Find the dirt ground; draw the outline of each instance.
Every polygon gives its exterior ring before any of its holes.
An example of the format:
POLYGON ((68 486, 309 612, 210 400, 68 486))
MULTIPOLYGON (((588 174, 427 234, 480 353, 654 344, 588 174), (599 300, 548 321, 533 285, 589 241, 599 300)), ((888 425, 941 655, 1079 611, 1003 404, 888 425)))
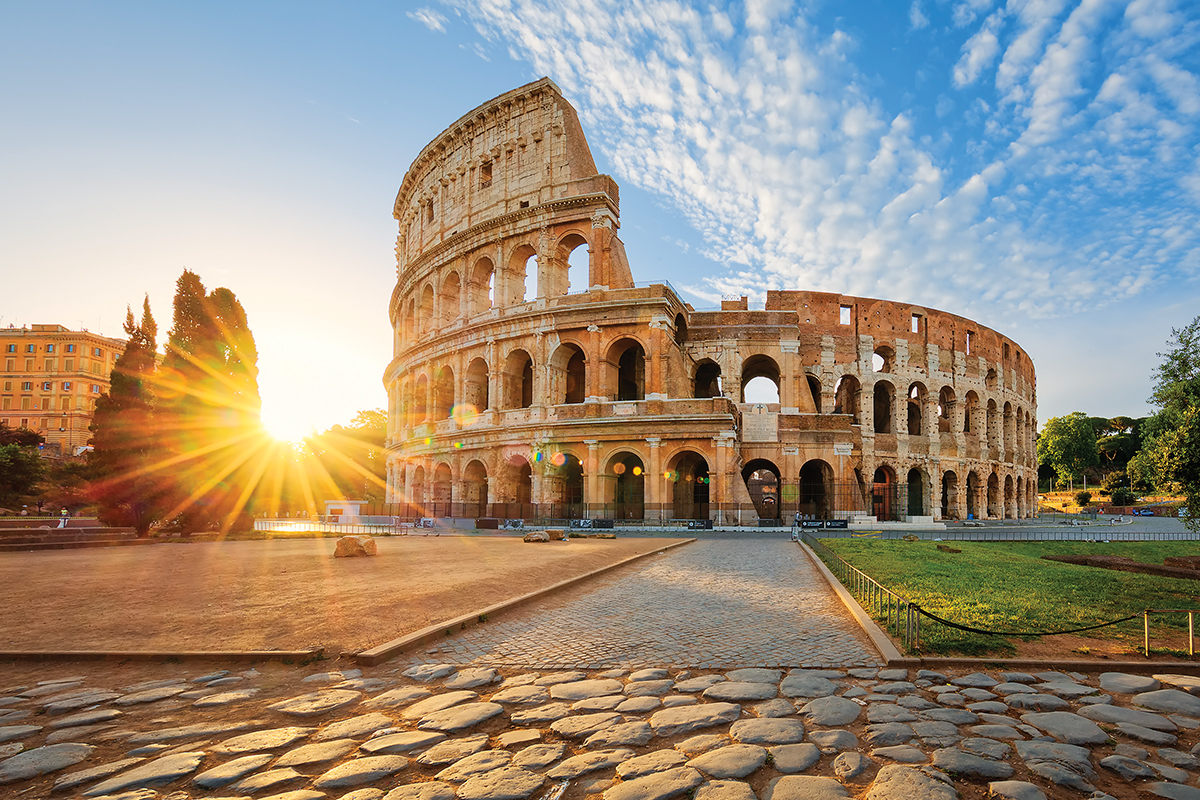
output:
POLYGON ((364 650, 435 623, 548 586, 680 540, 656 538, 588 539, 532 544, 515 537, 379 537, 376 558, 333 558, 336 539, 321 539, 194 543, 112 548, 0 553, 0 607, 7 610, 0 631, 0 651, 106 650, 113 651, 196 651, 324 648, 327 656, 364 650))

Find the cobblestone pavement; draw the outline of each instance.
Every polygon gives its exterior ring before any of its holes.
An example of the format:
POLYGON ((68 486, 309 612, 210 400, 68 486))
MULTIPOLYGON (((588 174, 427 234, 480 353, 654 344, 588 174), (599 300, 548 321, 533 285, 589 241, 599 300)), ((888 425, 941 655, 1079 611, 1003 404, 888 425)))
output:
POLYGON ((515 800, 980 800, 984 797, 1014 800, 1131 800, 1137 796, 1200 800, 1200 679, 1179 675, 980 672, 861 668, 825 670, 751 668, 716 672, 657 668, 543 672, 445 665, 381 666, 363 670, 270 663, 234 674, 182 664, 90 664, 0 664, 0 798, 81 800, 515 800))
POLYGON ((650 663, 685 667, 725 669, 748 666, 859 666, 883 664, 881 657, 785 529, 768 532, 705 534, 703 539, 654 556, 458 634, 412 657, 415 663, 475 663, 545 669, 593 669, 635 666, 650 663))

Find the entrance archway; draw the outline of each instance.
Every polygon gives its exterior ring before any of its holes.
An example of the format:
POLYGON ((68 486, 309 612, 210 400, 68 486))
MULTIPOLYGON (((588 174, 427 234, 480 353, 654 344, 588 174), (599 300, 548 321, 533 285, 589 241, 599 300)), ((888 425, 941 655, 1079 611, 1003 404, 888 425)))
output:
POLYGON ((815 459, 805 463, 799 473, 798 511, 804 518, 829 519, 833 518, 833 471, 831 466, 822 460, 815 459))
POLYGON ((742 476, 756 511, 760 519, 780 519, 781 474, 776 464, 764 459, 755 459, 746 464, 742 471, 742 476))

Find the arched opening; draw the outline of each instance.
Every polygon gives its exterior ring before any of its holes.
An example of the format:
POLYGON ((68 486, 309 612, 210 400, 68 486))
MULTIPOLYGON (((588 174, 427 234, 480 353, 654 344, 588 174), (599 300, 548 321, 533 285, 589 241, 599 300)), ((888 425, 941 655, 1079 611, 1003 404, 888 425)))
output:
POLYGON ((799 473, 798 511, 804 519, 833 519, 833 471, 831 466, 822 460, 814 459, 805 463, 799 473))
POLYGON ((910 517, 926 515, 924 493, 924 477, 919 469, 915 468, 909 470, 907 477, 907 512, 910 517))
POLYGON ((893 432, 892 418, 893 398, 894 389, 891 384, 885 381, 875 383, 873 394, 874 428, 874 432, 878 434, 887 434, 893 432))
POLYGON ((897 512, 898 502, 898 494, 895 473, 888 467, 880 467, 875 470, 873 477, 872 496, 872 513, 879 520, 894 520, 897 512))
POLYGON ((700 454, 690 451, 684 451, 671 459, 665 478, 672 483, 673 519, 707 519, 709 515, 710 477, 707 462, 700 454))
POLYGON ((564 288, 563 293, 574 293, 586 291, 590 286, 590 254, 587 241, 581 234, 569 234, 559 244, 558 252, 560 261, 567 264, 567 284, 564 288))
POLYGON ((987 512, 989 517, 994 518, 1003 518, 1003 512, 1000 506, 1000 484, 998 475, 993 473, 988 477, 987 488, 987 512))
POLYGON ((434 419, 439 420, 451 417, 454 404, 454 377, 453 370, 448 366, 443 366, 437 372, 435 382, 435 396, 434 419))
POLYGON ((686 343, 688 339, 688 330, 686 318, 682 313, 678 313, 675 318, 674 335, 674 339, 677 345, 682 345, 686 343))
POLYGON ((418 312, 419 328, 421 332, 427 332, 432 329, 434 321, 434 291, 432 285, 426 284, 421 294, 420 308, 418 312))
POLYGON ((781 474, 777 466, 772 462, 762 459, 754 459, 743 467, 742 476, 758 516, 762 519, 780 519, 781 474))
POLYGON ((969 391, 965 398, 963 432, 970 434, 978 432, 979 423, 975 418, 978 413, 979 399, 978 395, 973 391, 969 391))
POLYGON ((980 481, 975 471, 970 471, 967 476, 966 491, 967 515, 969 519, 975 519, 979 518, 980 485, 980 481))
POLYGON ((1006 476, 1004 482, 1004 512, 1003 516, 1008 519, 1014 518, 1016 514, 1014 485, 1012 476, 1006 476))
POLYGON ((464 389, 464 404, 468 407, 463 410, 467 413, 480 412, 489 409, 489 396, 488 369, 486 361, 482 358, 475 358, 469 363, 466 374, 464 389))
POLYGON ((637 455, 630 453, 620 453, 610 461, 609 472, 615 477, 614 486, 614 513, 616 519, 643 519, 645 514, 644 502, 645 490, 645 478, 643 461, 637 455))
POLYGON ((429 516, 438 517, 447 517, 452 516, 452 474, 449 465, 442 463, 436 466, 434 472, 429 516))
POLYGON ((555 498, 557 508, 551 510, 550 516, 571 519, 583 518, 584 514, 584 484, 583 467, 578 457, 567 453, 559 452, 550 456, 550 468, 547 476, 550 482, 551 496, 555 498))
POLYGON ((942 497, 941 502, 943 519, 959 519, 958 502, 958 480, 956 474, 952 471, 946 471, 942 477, 942 497))
POLYGON ((460 312, 461 281, 457 272, 450 272, 443 282, 440 300, 440 325, 447 326, 458 320, 460 312))
POLYGON ((472 460, 464 467, 463 480, 462 516, 469 517, 480 517, 487 516, 487 471, 483 463, 478 460, 472 460))
POLYGON ((698 362, 694 380, 694 398, 708 398, 722 396, 720 381, 721 371, 719 364, 709 360, 698 362))
POLYGON ((872 368, 874 373, 890 373, 894 371, 895 361, 895 350, 889 346, 883 345, 875 349, 872 358, 872 368))
POLYGON ((907 431, 910 436, 918 436, 923 434, 923 413, 927 391, 924 385, 915 381, 908 389, 907 410, 907 431))
POLYGON ((952 433, 952 422, 956 400, 954 390, 947 386, 940 390, 937 410, 938 414, 938 429, 940 433, 952 433))
POLYGON ((428 380, 426 374, 421 374, 418 379, 413 397, 413 418, 414 424, 420 424, 428 419, 428 380))
POLYGON ((509 409, 526 408, 532 406, 533 390, 533 372, 532 359, 526 351, 518 349, 511 352, 506 359, 503 377, 503 408, 509 409))
POLYGON ((770 356, 756 355, 747 359, 742 366, 741 385, 742 389, 740 403, 751 403, 776 404, 780 403, 780 370, 778 365, 770 356))
POLYGON ((551 382, 550 395, 554 404, 575 404, 584 402, 586 391, 585 358, 582 348, 572 343, 564 343, 556 349, 550 360, 550 378, 551 382))
POLYGON ((847 414, 852 415, 854 424, 860 424, 859 409, 859 403, 861 388, 857 379, 849 375, 844 375, 839 380, 835 389, 835 399, 834 414, 847 414))
POLYGON ((645 353, 640 343, 632 339, 621 339, 610 347, 606 367, 608 374, 608 389, 610 398, 620 401, 643 400, 645 395, 645 353))
POLYGON ((470 275, 468 301, 469 299, 469 314, 478 315, 493 307, 495 296, 495 269, 491 260, 485 257, 477 261, 470 275))
POLYGON ((820 380, 815 376, 810 374, 806 376, 808 390, 811 396, 816 413, 822 413, 822 385, 820 380))

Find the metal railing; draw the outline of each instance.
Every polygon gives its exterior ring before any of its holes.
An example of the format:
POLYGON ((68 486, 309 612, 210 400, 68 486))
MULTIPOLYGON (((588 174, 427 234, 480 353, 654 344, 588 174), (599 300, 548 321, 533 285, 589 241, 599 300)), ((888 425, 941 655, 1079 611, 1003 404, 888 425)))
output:
POLYGON ((805 543, 814 550, 847 590, 852 594, 868 614, 881 623, 886 631, 898 640, 905 652, 914 653, 920 646, 921 629, 919 607, 914 603, 881 584, 873 578, 843 559, 814 537, 802 530, 799 535, 805 543))

